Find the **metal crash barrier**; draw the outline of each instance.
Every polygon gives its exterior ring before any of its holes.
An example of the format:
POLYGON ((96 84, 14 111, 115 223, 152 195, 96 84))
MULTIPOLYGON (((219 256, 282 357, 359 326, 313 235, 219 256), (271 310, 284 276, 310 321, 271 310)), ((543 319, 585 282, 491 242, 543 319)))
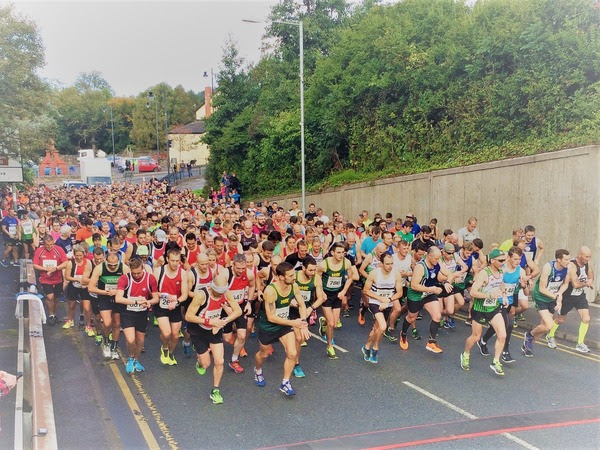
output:
POLYGON ((41 298, 37 294, 35 274, 31 260, 20 260, 20 287, 22 292, 17 293, 15 316, 19 320, 18 337, 17 371, 23 374, 17 383, 16 392, 14 450, 29 449, 57 449, 57 440, 49 373, 43 335, 42 325, 46 323, 46 317, 44 308, 41 298))

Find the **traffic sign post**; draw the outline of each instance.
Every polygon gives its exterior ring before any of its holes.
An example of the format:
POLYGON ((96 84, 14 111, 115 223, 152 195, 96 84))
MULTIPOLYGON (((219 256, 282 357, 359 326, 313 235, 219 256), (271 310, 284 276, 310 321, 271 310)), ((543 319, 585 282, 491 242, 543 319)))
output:
POLYGON ((16 183, 23 182, 23 169, 21 164, 5 155, 0 155, 0 182, 12 183, 16 183))

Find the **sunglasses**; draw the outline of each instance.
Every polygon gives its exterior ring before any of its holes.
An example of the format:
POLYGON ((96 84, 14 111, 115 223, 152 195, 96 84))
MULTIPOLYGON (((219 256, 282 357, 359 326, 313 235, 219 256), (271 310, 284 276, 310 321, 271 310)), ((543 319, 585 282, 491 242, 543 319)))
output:
POLYGON ((506 259, 498 259, 497 261, 501 262, 502 263, 506 261, 506 259))

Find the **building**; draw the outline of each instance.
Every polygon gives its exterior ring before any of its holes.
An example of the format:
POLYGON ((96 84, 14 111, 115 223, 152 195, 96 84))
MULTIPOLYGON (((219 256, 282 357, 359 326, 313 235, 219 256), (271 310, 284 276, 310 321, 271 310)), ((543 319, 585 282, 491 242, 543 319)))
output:
POLYGON ((54 140, 51 139, 46 143, 45 156, 39 164, 39 176, 66 176, 69 174, 68 167, 64 160, 59 156, 58 151, 55 147, 54 140))
POLYGON ((171 144, 169 151, 169 158, 171 166, 174 164, 187 163, 194 160, 196 165, 206 165, 210 154, 210 150, 208 146, 201 141, 206 129, 205 124, 203 119, 208 117, 212 114, 211 87, 205 87, 205 103, 198 108, 195 115, 197 120, 187 124, 173 128, 170 132, 168 138, 171 144))

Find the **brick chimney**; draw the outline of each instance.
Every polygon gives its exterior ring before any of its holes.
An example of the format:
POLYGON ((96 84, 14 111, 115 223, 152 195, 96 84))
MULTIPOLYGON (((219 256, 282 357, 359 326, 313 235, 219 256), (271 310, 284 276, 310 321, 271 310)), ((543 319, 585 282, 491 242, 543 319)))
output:
POLYGON ((210 86, 206 86, 204 91, 205 97, 205 117, 207 118, 211 116, 212 112, 212 89, 210 86))

